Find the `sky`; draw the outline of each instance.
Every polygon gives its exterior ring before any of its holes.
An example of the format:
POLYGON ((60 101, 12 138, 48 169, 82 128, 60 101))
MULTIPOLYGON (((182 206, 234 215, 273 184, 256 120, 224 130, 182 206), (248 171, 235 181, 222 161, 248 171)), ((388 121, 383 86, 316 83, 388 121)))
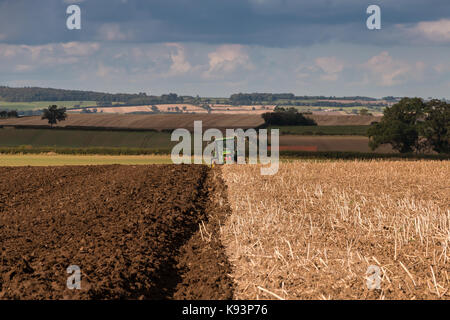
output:
POLYGON ((410 96, 450 98, 450 0, 100 0, 0 0, 0 84, 15 87, 32 86, 128 93, 144 92, 156 95, 172 92, 182 95, 214 97, 227 97, 231 94, 241 92, 293 93, 299 95, 349 96, 360 95, 375 97, 392 96, 410 96), (381 30, 369 30, 366 25, 367 9, 371 5, 378 5, 381 10, 381 30), (69 30, 66 25, 68 7, 74 4, 81 8, 81 30, 69 30))

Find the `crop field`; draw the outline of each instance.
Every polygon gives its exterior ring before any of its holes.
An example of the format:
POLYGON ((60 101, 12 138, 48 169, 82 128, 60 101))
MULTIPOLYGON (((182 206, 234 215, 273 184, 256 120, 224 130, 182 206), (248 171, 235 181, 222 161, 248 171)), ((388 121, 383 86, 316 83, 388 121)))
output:
POLYGON ((169 164, 173 163, 172 162, 170 155, 77 155, 70 155, 46 153, 48 154, 0 154, 0 166, 58 166, 81 165, 110 165, 114 164, 129 165, 169 164))
MULTIPOLYGON (((139 131, 83 130, 69 129, 65 130, 45 129, 17 129, 6 127, 0 130, 0 147, 21 147, 31 149, 38 149, 42 147, 67 148, 115 148, 149 150, 160 150, 169 153, 176 143, 171 141, 171 134, 167 132, 139 131)), ((348 132, 349 128, 337 126, 330 129, 326 127, 294 127, 287 129, 280 128, 280 150, 333 151, 373 152, 368 145, 368 137, 353 135, 338 136, 337 132, 348 132), (331 132, 336 132, 336 135, 306 135, 312 133, 308 130, 315 130, 331 132), (292 131, 297 134, 284 134, 292 131)), ((376 149, 375 152, 382 153, 394 153, 390 146, 384 145, 376 149)))
POLYGON ((312 119, 316 122, 318 126, 365 126, 369 125, 373 122, 379 122, 382 117, 380 116, 373 116, 351 115, 332 115, 324 113, 318 114, 311 114, 306 116, 312 119))
MULTIPOLYGON (((247 114, 256 115, 273 111, 275 107, 274 105, 246 105, 238 106, 214 104, 208 104, 211 109, 211 113, 216 114, 247 114)), ((94 109, 98 112, 107 113, 113 113, 124 114, 138 112, 153 112, 152 105, 143 105, 139 106, 124 106, 102 107, 90 107, 85 109, 92 112, 94 109)), ((185 113, 195 113, 206 114, 209 112, 204 108, 190 104, 155 104, 159 112, 175 112, 177 111, 185 113)), ((84 109, 80 109, 71 109, 70 112, 80 112, 84 109)))
POLYGON ((0 245, 2 262, 0 266, 0 299, 228 299, 232 297, 233 285, 228 275, 231 271, 222 246, 217 238, 212 238, 210 233, 216 232, 228 210, 215 201, 224 192, 223 185, 215 179, 216 172, 204 166, 156 166, 38 167, 0 168, 0 245), (67 266, 77 265, 82 273, 81 290, 70 290, 66 287, 67 279, 67 266), (199 224, 206 229, 202 235, 198 230, 199 224))
POLYGON ((223 166, 223 176, 228 188, 228 200, 233 211, 222 230, 222 241, 234 270, 232 276, 235 283, 235 299, 450 299, 450 189, 448 183, 450 172, 450 161, 396 161, 328 161, 324 162, 304 161, 281 164, 279 172, 273 176, 260 176, 258 166, 223 166), (366 283, 372 275, 369 268, 378 268, 379 286, 370 290, 366 283))
MULTIPOLYGON (((143 105, 139 106, 124 106, 102 107, 97 107, 83 108, 92 112, 96 109, 98 113, 114 113, 123 114, 137 112, 152 112, 152 105, 143 105)), ((207 111, 203 108, 189 104, 165 104, 161 105, 157 104, 159 105, 155 105, 158 109, 159 112, 175 112, 177 108, 186 112, 193 113, 191 112, 200 113, 207 113, 207 111)), ((84 109, 77 109, 71 109, 70 112, 80 112, 84 109)))
POLYGON ((366 152, 389 153, 393 153, 395 152, 390 145, 382 145, 373 152, 368 145, 369 141, 369 137, 359 136, 341 136, 337 135, 327 136, 312 135, 314 136, 302 135, 280 135, 280 150, 297 150, 298 146, 309 147, 316 147, 316 151, 332 151, 355 152, 366 152))
POLYGON ((170 133, 163 132, 141 131, 113 131, 91 130, 61 130, 39 129, 23 129, 5 128, 0 130, 0 146, 29 146, 38 147, 43 146, 66 147, 71 147, 75 148, 82 147, 119 147, 136 148, 171 149, 175 143, 171 142, 170 133))
MULTIPOLYGON (((198 120, 203 122, 203 128, 243 128, 243 129, 256 127, 264 123, 263 118, 259 115, 250 115, 246 114, 242 115, 224 114, 151 114, 147 115, 109 114, 69 114, 67 120, 58 123, 58 126, 106 127, 133 129, 153 129, 158 130, 184 128, 189 129, 193 129, 194 121, 198 120)), ((29 117, 0 120, 0 125, 28 125, 39 126, 48 125, 47 121, 35 116, 29 117)))
POLYGON ((352 125, 344 126, 287 126, 269 127, 269 129, 279 129, 281 135, 350 135, 365 136, 367 135, 367 131, 370 126, 362 125, 352 125))

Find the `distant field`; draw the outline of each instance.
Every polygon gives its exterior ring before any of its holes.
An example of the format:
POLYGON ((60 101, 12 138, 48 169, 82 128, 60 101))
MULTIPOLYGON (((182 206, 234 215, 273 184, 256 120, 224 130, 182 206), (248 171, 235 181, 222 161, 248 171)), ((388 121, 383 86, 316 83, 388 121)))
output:
MULTIPOLYGON (((0 147, 14 147, 18 146, 41 147, 91 148, 89 147, 125 148, 158 149, 164 149, 169 150, 177 143, 170 141, 170 133, 164 132, 134 131, 110 131, 88 130, 24 129, 4 128, 0 130, 0 147)), ((280 136, 280 144, 282 150, 331 151, 341 151, 372 152, 368 146, 368 137, 347 135, 342 136, 338 135, 331 136, 309 135, 304 134, 288 134, 280 136)), ((387 146, 382 146, 375 151, 382 153, 389 153, 393 152, 391 148, 387 146)))
MULTIPOLYGON (((211 109, 210 113, 215 114, 241 114, 258 115, 273 111, 275 107, 274 105, 249 105, 235 106, 219 104, 210 104, 211 109)), ((106 107, 100 107, 84 108, 90 111, 94 111, 95 108, 98 113, 114 113, 123 114, 141 112, 153 112, 152 105, 143 105, 139 106, 128 106, 106 107)), ((177 111, 185 113, 207 114, 209 112, 202 107, 190 104, 157 104, 158 111, 163 113, 172 112, 177 112, 177 111)), ((81 112, 83 109, 72 109, 71 112, 81 112)))
MULTIPOLYGON (((238 115, 228 114, 150 114, 146 115, 110 114, 69 114, 68 119, 58 124, 58 126, 75 126, 98 127, 109 127, 139 129, 154 129, 158 130, 182 128, 193 129, 194 121, 199 120, 203 121, 203 128, 243 128, 243 129, 256 127, 264 123, 263 119, 260 115, 236 114, 238 115)), ((0 120, 0 125, 48 125, 47 121, 43 120, 39 117, 26 117, 19 118, 0 120)))
POLYGON ((78 130, 62 130, 40 129, 23 129, 5 128, 0 130, 0 146, 28 146, 39 147, 43 146, 80 148, 93 147, 117 147, 140 148, 165 149, 169 149, 175 144, 170 141, 170 134, 162 132, 144 132, 112 131, 78 130))
POLYGON ((359 136, 317 136, 295 135, 282 135, 280 138, 280 146, 284 147, 281 149, 288 151, 287 146, 291 146, 293 151, 298 150, 298 146, 313 147, 313 146, 317 147, 317 151, 338 151, 361 152, 391 153, 396 152, 388 145, 381 146, 374 151, 371 150, 368 145, 369 140, 367 137, 359 136))
POLYGON ((122 155, 118 156, 110 155, 74 155, 46 154, 14 155, 7 155, 3 154, 0 158, 0 166, 50 166, 73 165, 102 165, 113 164, 134 165, 157 164, 168 164, 172 163, 170 155, 122 155))
POLYGON ((366 126, 362 125, 363 126, 291 126, 269 127, 272 128, 277 128, 280 130, 280 134, 305 135, 350 135, 365 136, 367 135, 367 131, 370 126, 366 126))
POLYGON ((80 101, 47 101, 25 102, 10 102, 0 101, 0 109, 7 109, 21 111, 37 110, 46 108, 51 105, 56 105, 60 107, 68 107, 66 108, 72 107, 79 104, 81 107, 90 106, 95 106, 97 102, 93 101, 83 101, 81 105, 80 105, 80 101))
POLYGON ((322 126, 364 126, 369 125, 373 122, 379 122, 382 117, 380 116, 372 116, 350 115, 331 115, 324 113, 322 114, 317 114, 307 115, 307 117, 312 119, 316 121, 317 125, 322 126))

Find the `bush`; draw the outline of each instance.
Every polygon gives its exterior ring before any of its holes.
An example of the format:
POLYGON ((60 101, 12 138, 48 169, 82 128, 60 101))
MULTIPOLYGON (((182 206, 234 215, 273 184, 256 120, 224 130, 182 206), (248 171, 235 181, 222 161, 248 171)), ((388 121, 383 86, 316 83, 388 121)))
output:
POLYGON ((264 120, 266 126, 296 126, 294 125, 312 126, 317 125, 317 123, 312 119, 307 118, 302 114, 298 112, 295 108, 284 109, 284 108, 277 107, 274 112, 270 113, 265 113, 261 115, 264 120))

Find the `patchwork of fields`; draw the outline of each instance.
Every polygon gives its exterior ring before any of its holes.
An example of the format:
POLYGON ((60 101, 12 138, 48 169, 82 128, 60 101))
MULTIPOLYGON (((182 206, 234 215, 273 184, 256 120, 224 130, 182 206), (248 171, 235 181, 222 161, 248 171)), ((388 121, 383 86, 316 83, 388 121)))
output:
MULTIPOLYGON (((158 130, 184 128, 189 129, 193 129, 194 121, 203 121, 203 128, 253 128, 265 123, 260 115, 207 114, 151 114, 147 115, 111 114, 69 114, 67 120, 61 122, 56 126, 100 127, 134 129, 153 129, 158 130)), ((47 121, 43 120, 39 117, 23 117, 25 118, 5 119, 0 119, 0 125, 28 125, 39 126, 48 125, 47 121)))
MULTIPOLYGON (((78 130, 25 129, 4 128, 0 130, 0 146, 4 147, 27 146, 31 148, 36 147, 55 147, 59 148, 63 147, 78 148, 101 147, 128 148, 138 148, 145 149, 164 150, 168 153, 177 142, 171 142, 171 133, 167 132, 142 131, 78 130)), ((297 147, 313 147, 317 151, 340 151, 373 152, 368 145, 369 139, 363 136, 349 135, 333 135, 329 136, 317 135, 293 135, 285 134, 280 136, 280 145, 282 150, 293 150, 297 147)), ((390 146, 381 146, 374 152, 385 153, 389 153, 394 152, 390 146)), ((337 132, 344 132, 348 128, 344 127, 345 129, 337 132)), ((320 130, 327 127, 316 127, 320 130)))

